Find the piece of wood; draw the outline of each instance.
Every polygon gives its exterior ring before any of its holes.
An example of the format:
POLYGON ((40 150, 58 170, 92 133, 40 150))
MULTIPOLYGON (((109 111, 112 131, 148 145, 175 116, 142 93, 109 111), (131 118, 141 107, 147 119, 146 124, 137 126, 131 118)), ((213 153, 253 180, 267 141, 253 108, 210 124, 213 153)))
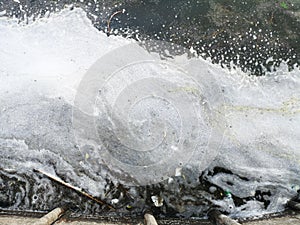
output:
POLYGON ((54 223, 56 221, 62 216, 65 211, 65 209, 63 208, 57 208, 53 210, 44 216, 34 223, 32 224, 35 225, 50 225, 54 223))
POLYGON ((215 210, 211 210, 208 214, 208 216, 211 222, 215 225, 239 225, 241 224, 237 222, 229 217, 225 215, 224 215, 217 210, 213 209, 215 210))
POLYGON ((56 177, 46 172, 36 169, 34 170, 40 173, 57 182, 79 193, 96 202, 100 204, 105 205, 109 208, 112 209, 114 209, 114 207, 107 203, 99 199, 98 199, 83 191, 79 188, 72 185, 63 181, 63 180, 58 177, 56 177))
POLYGON ((144 213, 145 224, 148 225, 158 225, 154 216, 148 213, 146 213, 145 215, 144 213))

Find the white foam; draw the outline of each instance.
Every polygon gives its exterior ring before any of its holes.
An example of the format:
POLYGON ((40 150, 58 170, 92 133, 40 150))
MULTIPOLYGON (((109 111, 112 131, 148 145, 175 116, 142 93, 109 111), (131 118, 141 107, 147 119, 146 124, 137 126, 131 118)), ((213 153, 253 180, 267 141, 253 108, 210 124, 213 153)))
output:
POLYGON ((84 74, 92 64, 100 57, 111 50, 130 42, 128 39, 117 37, 107 38, 106 34, 103 33, 94 28, 84 11, 80 9, 66 9, 57 14, 53 14, 48 18, 40 19, 27 25, 18 24, 16 20, 10 19, 4 17, 0 18, 0 40, 1 44, 0 49, 0 75, 1 79, 0 86, 1 93, 8 92, 12 94, 22 91, 26 91, 36 92, 43 96, 61 97, 65 98, 68 102, 72 102, 78 83, 84 74))

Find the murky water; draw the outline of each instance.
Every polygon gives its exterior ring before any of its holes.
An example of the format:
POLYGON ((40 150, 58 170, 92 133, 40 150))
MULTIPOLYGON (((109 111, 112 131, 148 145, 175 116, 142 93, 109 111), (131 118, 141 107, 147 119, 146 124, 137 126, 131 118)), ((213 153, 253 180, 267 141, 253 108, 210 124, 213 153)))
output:
POLYGON ((0 3, 0 59, 0 138, 1 162, 0 209, 23 211, 46 211, 62 204, 71 203, 77 214, 120 215, 140 216, 145 209, 151 209, 155 215, 162 217, 205 217, 210 207, 217 207, 233 216, 246 217, 282 211, 287 200, 296 195, 300 185, 299 168, 300 105, 299 38, 299 3, 295 1, 162 1, 130 1, 125 4, 119 1, 93 2, 77 2, 63 10, 70 2, 25 2, 9 1, 0 3), (113 205, 118 210, 111 210, 106 206, 95 203, 40 174, 35 169, 50 173, 113 205), (154 64, 144 63, 130 64, 118 71, 124 59, 125 63, 140 59, 154 60, 154 64), (160 40, 169 42, 145 42, 142 48, 133 41, 150 39, 160 40), (89 75, 92 66, 105 72, 95 77, 89 75), (91 95, 93 87, 97 92, 96 101, 85 97, 91 95), (182 51, 173 50, 171 43, 177 44, 182 51), (105 76, 106 71, 116 69, 112 76, 105 76), (110 14, 119 11, 109 22, 110 14), (221 143, 219 133, 225 136, 221 143), (97 68, 99 58, 102 66, 97 68), (135 155, 130 150, 138 150, 135 155), (149 54, 144 48, 151 49, 149 54), (102 142, 95 141, 99 137, 102 142))
POLYGON ((27 22, 31 16, 35 19, 49 16, 49 12, 56 12, 71 4, 75 7, 81 7, 86 11, 89 18, 98 29, 108 31, 108 19, 115 12, 121 11, 109 22, 110 33, 138 38, 149 38, 173 42, 188 48, 193 47, 203 58, 211 58, 213 62, 228 66, 232 63, 256 75, 264 74, 266 70, 270 71, 278 67, 281 61, 286 61, 291 70, 295 64, 299 64, 299 26, 299 12, 300 4, 298 0, 280 1, 273 0, 255 1, 248 0, 244 1, 210 0, 200 1, 196 0, 186 1, 175 0, 161 1, 152 0, 142 1, 69 1, 49 1, 45 2, 35 1, 20 1, 2 1, 0 7, 1 15, 13 16, 27 22))

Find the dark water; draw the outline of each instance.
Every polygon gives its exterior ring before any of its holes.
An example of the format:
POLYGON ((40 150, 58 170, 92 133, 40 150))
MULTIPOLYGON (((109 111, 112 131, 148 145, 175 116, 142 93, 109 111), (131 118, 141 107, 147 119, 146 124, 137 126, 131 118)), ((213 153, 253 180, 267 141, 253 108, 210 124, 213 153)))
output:
POLYGON ((47 15, 47 11, 58 11, 70 4, 85 9, 96 27, 101 30, 107 30, 107 22, 112 14, 119 10, 126 9, 126 13, 120 13, 111 19, 110 28, 119 30, 118 35, 128 36, 128 32, 138 34, 140 38, 147 38, 163 40, 175 43, 188 48, 192 47, 204 58, 210 57, 214 63, 220 63, 225 66, 229 66, 231 62, 244 70, 256 75, 263 75, 266 70, 275 70, 282 61, 286 61, 291 69, 300 63, 300 52, 300 2, 296 0, 283 1, 273 0, 252 0, 240 1, 218 0, 198 0, 182 1, 178 0, 118 1, 65 1, 25 1, 20 9, 20 3, 12 1, 1 1, 0 10, 6 10, 6 15, 14 16, 23 20, 30 16, 39 17, 47 15), (273 60, 268 60, 271 56, 273 60))
MULTIPOLYGON (((87 12, 94 25, 100 30, 107 32, 108 20, 113 13, 119 10, 126 9, 125 13, 120 13, 111 19, 110 25, 112 29, 110 35, 120 35, 137 39, 157 39, 175 43, 188 48, 193 48, 204 58, 211 58, 212 62, 221 64, 225 67, 239 67, 248 72, 259 76, 268 71, 276 70, 282 61, 286 61, 291 70, 300 64, 300 2, 296 0, 284 1, 276 1, 250 0, 244 1, 210 0, 196 1, 160 0, 139 1, 135 0, 121 1, 87 1, 83 3, 79 1, 25 1, 20 4, 14 1, 0 1, 0 12, 6 10, 4 15, 19 18, 22 22, 32 15, 35 19, 50 15, 46 12, 56 12, 71 4, 75 7, 81 7, 87 12), (119 33, 114 33, 117 29, 119 33)), ((27 175, 4 171, 0 171, 0 209, 10 209, 23 211, 30 210, 48 210, 66 203, 71 203, 75 213, 80 214, 104 214, 115 215, 124 214, 134 216, 140 216, 146 210, 151 209, 155 215, 162 217, 203 217, 212 205, 208 200, 207 193, 211 192, 209 178, 221 174, 232 174, 232 172, 222 168, 214 168, 202 174, 195 174, 190 170, 184 171, 186 178, 175 177, 172 186, 166 181, 158 184, 141 187, 129 188, 122 185, 116 185, 108 179, 106 201, 123 196, 117 206, 118 210, 112 213, 105 205, 99 205, 47 178, 41 174, 32 174, 33 178, 27 175), (154 194, 168 200, 163 207, 154 207, 151 198, 154 194), (24 192, 31 189, 30 193, 24 192), (38 180, 38 185, 34 183, 38 180)), ((242 205, 249 200, 256 200, 262 203, 266 210, 270 203, 270 196, 277 191, 275 186, 268 189, 258 190, 252 199, 243 199, 232 196, 236 205, 242 205)), ((216 186, 213 196, 217 199, 221 199, 229 193, 216 186)), ((64 174, 59 174, 63 178, 64 174)))

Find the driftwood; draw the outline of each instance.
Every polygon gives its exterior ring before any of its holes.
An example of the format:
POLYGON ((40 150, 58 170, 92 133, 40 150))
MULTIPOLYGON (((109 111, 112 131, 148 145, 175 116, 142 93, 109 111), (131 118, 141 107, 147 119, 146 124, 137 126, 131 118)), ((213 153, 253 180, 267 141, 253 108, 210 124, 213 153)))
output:
POLYGON ((50 225, 54 223, 56 221, 62 216, 65 211, 65 208, 57 208, 53 210, 44 216, 34 223, 32 224, 35 225, 50 225))
POLYGON ((210 220, 213 223, 211 224, 218 225, 240 225, 240 223, 239 223, 225 215, 221 214, 219 211, 214 209, 215 210, 211 210, 208 214, 208 216, 210 220))
POLYGON ((81 190, 81 189, 70 184, 65 182, 59 178, 52 175, 46 172, 36 169, 35 171, 39 172, 40 173, 57 182, 65 186, 66 187, 75 191, 100 204, 105 205, 109 208, 112 209, 114 209, 114 207, 107 203, 101 200, 96 198, 89 194, 81 190))
POLYGON ((144 213, 145 224, 148 225, 158 225, 154 216, 148 213, 146 213, 145 215, 144 213))

